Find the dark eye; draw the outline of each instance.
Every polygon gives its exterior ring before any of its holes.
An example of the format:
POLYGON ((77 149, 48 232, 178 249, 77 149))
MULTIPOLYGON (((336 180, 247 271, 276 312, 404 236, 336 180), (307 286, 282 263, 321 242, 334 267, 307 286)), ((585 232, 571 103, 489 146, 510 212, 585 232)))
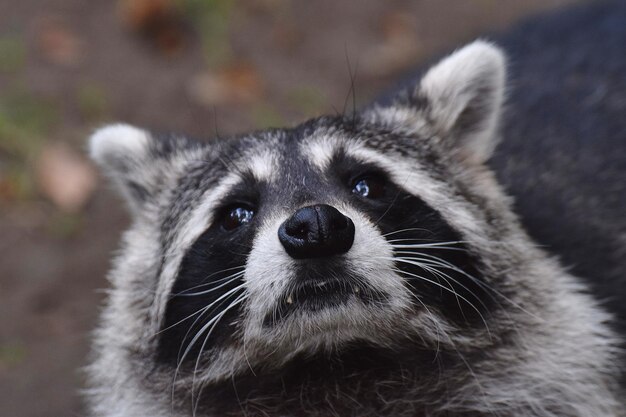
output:
POLYGON ((371 176, 363 177, 356 180, 352 189, 353 193, 363 197, 375 199, 383 196, 385 192, 385 182, 380 178, 375 177, 371 176))
POLYGON ((252 219, 255 213, 250 207, 242 206, 235 206, 226 210, 223 220, 222 225, 223 228, 228 231, 233 230, 245 224, 249 223, 252 219))

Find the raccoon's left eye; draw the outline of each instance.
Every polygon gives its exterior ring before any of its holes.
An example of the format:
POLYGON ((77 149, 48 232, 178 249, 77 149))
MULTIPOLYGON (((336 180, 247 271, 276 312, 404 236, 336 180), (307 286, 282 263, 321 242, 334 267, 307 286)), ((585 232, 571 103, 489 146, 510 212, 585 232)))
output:
POLYGON ((243 206, 237 206, 227 209, 222 221, 222 227, 228 231, 233 230, 239 227, 252 221, 255 213, 253 209, 249 207, 243 206))
POLYGON ((352 189, 352 193, 356 194, 362 197, 373 199, 382 197, 385 193, 385 184, 384 180, 378 177, 374 176, 366 176, 359 178, 355 181, 352 189))

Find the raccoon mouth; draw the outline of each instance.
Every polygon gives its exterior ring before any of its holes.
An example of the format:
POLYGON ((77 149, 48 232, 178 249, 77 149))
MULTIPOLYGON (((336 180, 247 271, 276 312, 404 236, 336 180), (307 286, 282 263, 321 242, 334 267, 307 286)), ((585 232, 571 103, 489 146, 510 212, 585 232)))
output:
POLYGON ((366 304, 378 302, 382 302, 385 298, 383 294, 367 286, 360 282, 355 282, 351 280, 340 280, 334 279, 315 282, 309 282, 298 285, 285 293, 279 300, 276 310, 271 314, 267 316, 264 322, 265 325, 275 325, 280 321, 296 312, 313 313, 323 310, 344 305, 353 300, 366 304))

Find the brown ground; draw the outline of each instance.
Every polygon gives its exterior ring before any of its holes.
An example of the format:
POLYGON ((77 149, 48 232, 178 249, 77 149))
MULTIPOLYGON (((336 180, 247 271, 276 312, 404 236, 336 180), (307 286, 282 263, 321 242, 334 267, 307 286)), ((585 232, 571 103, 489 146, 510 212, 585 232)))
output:
POLYGON ((555 8, 575 0, 453 0, 390 1, 330 0, 299 2, 284 0, 255 0, 236 5, 229 0, 193 1, 194 11, 164 11, 160 19, 155 5, 172 3, 166 0, 130 0, 115 2, 111 0, 0 0, 0 416, 68 416, 84 414, 78 394, 83 378, 79 370, 88 350, 89 330, 93 327, 106 282, 104 276, 120 233, 128 221, 120 203, 101 181, 92 196, 88 185, 91 171, 79 161, 77 175, 85 175, 87 185, 77 185, 78 202, 65 203, 57 198, 66 183, 47 185, 46 179, 58 175, 58 166, 43 163, 41 155, 65 142, 80 156, 89 130, 108 121, 120 120, 143 126, 180 131, 206 138, 273 124, 290 124, 316 114, 343 108, 350 82, 346 56, 354 69, 357 63, 357 100, 363 102, 431 54, 447 50, 484 33, 505 28, 523 16, 539 10, 555 8))

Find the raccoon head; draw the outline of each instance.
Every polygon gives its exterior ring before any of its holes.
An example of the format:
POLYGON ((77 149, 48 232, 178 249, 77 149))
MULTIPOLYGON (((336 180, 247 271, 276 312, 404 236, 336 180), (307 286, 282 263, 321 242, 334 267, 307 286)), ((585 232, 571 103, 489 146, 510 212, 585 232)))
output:
POLYGON ((461 385, 472 379, 470 371, 496 346, 505 346, 536 319, 529 313, 545 303, 545 288, 528 284, 539 268, 527 259, 541 257, 522 232, 486 164, 495 145, 504 92, 505 65, 503 55, 495 46, 479 41, 459 50, 429 70, 418 85, 396 96, 389 104, 371 106, 354 115, 317 118, 291 129, 275 129, 208 143, 171 135, 162 137, 125 124, 102 128, 91 139, 91 155, 114 181, 131 208, 133 223, 111 276, 114 287, 97 341, 111 385, 134 379, 140 392, 152 392, 152 402, 162 402, 165 387, 173 387, 177 405, 202 394, 206 409, 229 413, 244 406, 281 410, 309 395, 328 402, 329 392, 345 392, 380 410, 392 406, 407 386, 429 404, 442 385, 461 385), (228 394, 234 386, 237 399, 228 394))

